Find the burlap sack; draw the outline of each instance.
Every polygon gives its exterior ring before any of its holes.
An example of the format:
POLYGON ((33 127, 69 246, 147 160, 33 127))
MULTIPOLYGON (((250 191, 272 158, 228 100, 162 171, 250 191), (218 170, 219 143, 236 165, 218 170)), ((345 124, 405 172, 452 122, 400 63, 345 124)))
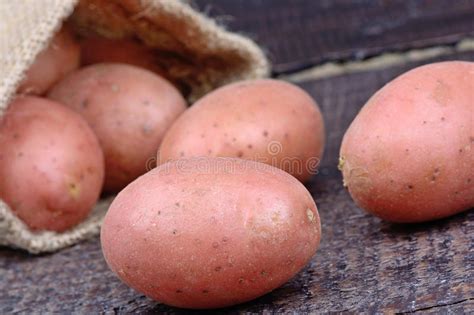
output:
MULTIPOLYGON (((0 117, 6 108, 25 72, 32 63, 35 57, 46 45, 64 21, 72 25, 74 30, 83 35, 96 34, 111 38, 122 38, 131 37, 138 38, 146 45, 156 49, 157 61, 175 83, 185 91, 190 101, 219 86, 237 80, 263 77, 268 74, 269 65, 262 51, 249 39, 226 31, 182 1, 173 0, 7 0, 0 0, 0 117)), ((0 244, 24 249, 32 253, 51 252, 98 234, 102 219, 111 200, 101 200, 86 221, 65 233, 43 232, 32 232, 17 218, 13 215, 7 205, 0 200, 0 244)))

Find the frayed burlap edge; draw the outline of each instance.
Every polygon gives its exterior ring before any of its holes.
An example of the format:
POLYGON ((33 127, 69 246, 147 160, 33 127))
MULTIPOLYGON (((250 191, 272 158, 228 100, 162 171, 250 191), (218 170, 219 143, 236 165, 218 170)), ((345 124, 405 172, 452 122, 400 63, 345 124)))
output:
POLYGON ((164 69, 163 73, 183 91, 190 87, 188 99, 192 102, 211 90, 228 83, 239 80, 259 78, 269 75, 269 64, 261 49, 252 41, 242 36, 225 31, 212 20, 197 12, 182 1, 168 0, 81 0, 76 7, 75 11, 70 20, 76 31, 85 36, 98 35, 110 38, 134 38, 156 51, 157 57, 156 62, 164 69))
POLYGON ((99 201, 91 213, 86 220, 75 227, 63 233, 58 233, 49 231, 35 232, 30 231, 27 226, 10 211, 7 205, 0 200, 0 245, 20 248, 24 249, 33 254, 57 251, 58 250, 74 244, 82 240, 98 235, 100 231, 100 227, 105 214, 113 198, 99 201))
POLYGON ((0 45, 0 115, 2 115, 15 91, 25 72, 33 62, 37 54, 47 45, 61 25, 64 19, 71 14, 78 0, 41 0, 36 2, 32 1, 0 1, 0 45), (48 10, 41 9, 44 5, 48 10), (38 11, 33 7, 38 6, 38 11))
MULTIPOLYGON (((202 48, 201 52, 211 58, 226 54, 230 59, 237 59, 237 63, 228 69, 208 69, 190 83, 192 88, 190 97, 191 101, 217 87, 233 81, 268 76, 269 64, 263 53, 253 41, 243 37, 226 31, 204 16, 198 13, 185 3, 174 0, 120 0, 131 10, 137 10, 133 17, 135 30, 141 32, 141 35, 146 35, 147 29, 137 22, 142 17, 153 24, 163 14, 172 17, 172 21, 182 23, 184 31, 179 35, 183 35, 185 51, 202 48), (192 45, 186 46, 187 39, 193 36, 201 38, 192 45)), ((33 62, 37 54, 45 47, 62 24, 73 12, 79 0, 37 0, 35 1, 0 1, 0 69, 0 118, 4 112, 25 72, 33 62)), ((40 232, 31 232, 25 224, 14 215, 7 205, 0 200, 0 245, 20 248, 34 254, 56 251, 85 239, 98 235, 103 218, 112 199, 99 201, 87 219, 77 226, 63 233, 46 231, 40 232)), ((103 2, 102 0, 82 0, 81 4, 86 3, 103 2)), ((153 45, 153 35, 149 43, 150 38, 145 39, 145 43, 153 45)))

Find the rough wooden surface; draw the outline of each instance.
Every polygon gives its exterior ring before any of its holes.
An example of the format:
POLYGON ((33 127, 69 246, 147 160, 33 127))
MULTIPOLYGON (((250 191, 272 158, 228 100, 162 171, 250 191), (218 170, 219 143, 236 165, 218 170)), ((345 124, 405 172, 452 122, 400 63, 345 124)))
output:
POLYGON ((250 35, 261 45, 266 48, 273 62, 275 73, 286 73, 309 67, 327 60, 342 59, 358 59, 388 51, 396 51, 419 47, 453 43, 468 35, 474 35, 474 0, 389 0, 231 0, 192 0, 197 7, 220 19, 230 29, 250 35))
MULTIPOLYGON (((341 184, 341 177, 336 167, 340 140, 347 126, 370 95, 395 76, 417 65, 412 64, 306 82, 301 85, 314 96, 321 106, 326 120, 328 135, 326 152, 320 172, 308 186, 319 206, 323 234, 321 246, 310 265, 284 286, 255 301, 220 311, 229 313, 250 312, 282 313, 333 312, 349 311, 356 312, 404 312, 470 314, 474 313, 474 211, 468 211, 446 220, 416 225, 395 225, 383 222, 356 207, 341 184)), ((85 313, 160 313, 183 314, 189 311, 174 309, 152 301, 128 288, 109 271, 103 259, 98 238, 51 255, 36 257, 5 248, 0 249, 0 315, 15 312, 29 313, 36 312, 85 313)), ((443 59, 460 59, 474 61, 474 52, 448 56, 443 59)))

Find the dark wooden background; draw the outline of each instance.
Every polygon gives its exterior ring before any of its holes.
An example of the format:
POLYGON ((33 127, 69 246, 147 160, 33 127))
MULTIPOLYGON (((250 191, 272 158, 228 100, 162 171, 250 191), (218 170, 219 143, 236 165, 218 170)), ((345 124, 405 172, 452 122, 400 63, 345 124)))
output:
MULTIPOLYGON (((417 65, 440 60, 474 60, 474 52, 454 52, 442 57, 370 71, 364 71, 322 79, 306 81, 299 84, 316 99, 322 108, 327 127, 327 147, 320 171, 308 186, 319 207, 323 234, 321 246, 309 266, 284 286, 255 301, 220 311, 229 313, 252 312, 282 313, 369 312, 474 314, 474 214, 472 210, 444 220, 416 225, 396 225, 383 222, 356 207, 342 186, 337 164, 339 145, 344 132, 360 108, 373 93, 392 78, 417 65)), ((293 73, 329 60, 361 59, 384 52, 440 45, 451 45, 474 34, 474 1, 406 0, 377 1, 367 0, 342 1, 338 0, 198 0, 193 4, 227 25, 229 29, 247 34, 263 45, 274 63, 274 74, 293 73)), ((20 251, 0 247, 0 314, 19 313, 157 313, 181 314, 189 311, 171 308, 150 300, 122 284, 108 269, 102 257, 97 237, 52 255, 32 256, 20 251)))
POLYGON ((442 44, 452 44, 465 37, 474 35, 474 0, 314 0, 193 0, 196 7, 221 21, 231 30, 238 31, 256 40, 265 48, 273 63, 273 69, 276 74, 289 73, 310 67, 328 60, 361 59, 388 51, 396 51, 442 44))

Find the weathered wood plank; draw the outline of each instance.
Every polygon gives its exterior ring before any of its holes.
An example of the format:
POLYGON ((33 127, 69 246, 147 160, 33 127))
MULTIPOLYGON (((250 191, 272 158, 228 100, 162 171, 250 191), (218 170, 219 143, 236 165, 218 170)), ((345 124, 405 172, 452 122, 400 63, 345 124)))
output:
POLYGON ((461 0, 457 1, 443 0, 390 0, 333 0, 329 1, 279 0, 194 0, 197 7, 220 19, 229 29, 248 34, 266 49, 274 65, 273 69, 277 74, 292 72, 329 60, 348 59, 356 59, 378 54, 385 51, 402 50, 436 45, 453 43, 464 37, 474 35, 474 0, 461 0))
MULTIPOLYGON (((244 312, 309 312, 346 311, 409 312, 416 311, 434 313, 451 311, 457 313, 474 313, 474 211, 466 212, 446 220, 416 225, 395 225, 383 222, 356 207, 341 184, 341 177, 336 167, 340 141, 345 130, 359 109, 369 97, 373 93, 390 79, 416 65, 410 64, 376 71, 357 73, 302 83, 302 87, 311 93, 321 105, 327 125, 328 138, 326 152, 321 171, 308 186, 319 207, 323 232, 321 247, 309 266, 286 285, 255 301, 225 310, 230 313, 244 312)), ((15 312, 37 312, 128 313, 132 312, 147 313, 186 313, 154 302, 126 287, 109 271, 103 259, 98 238, 54 254, 36 257, 5 248, 0 248, 0 314, 15 312)), ((453 59, 474 60, 474 52, 446 56, 442 59, 453 59)))

